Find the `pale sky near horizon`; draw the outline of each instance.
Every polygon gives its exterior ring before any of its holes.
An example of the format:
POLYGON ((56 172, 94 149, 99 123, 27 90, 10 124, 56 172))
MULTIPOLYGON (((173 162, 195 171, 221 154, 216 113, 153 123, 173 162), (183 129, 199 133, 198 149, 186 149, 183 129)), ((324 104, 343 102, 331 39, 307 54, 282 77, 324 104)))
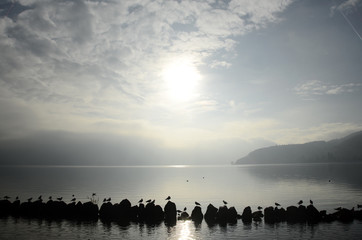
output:
POLYGON ((53 151, 67 152, 69 156, 78 151, 74 156, 87 162, 141 163, 230 163, 257 148, 277 144, 286 144, 338 138, 362 129, 362 0, 316 0, 254 0, 157 1, 143 0, 122 1, 44 0, 9 0, 0 2, 0 129, 1 151, 8 151, 7 146, 12 146, 12 151, 27 149, 27 156, 31 159, 31 153, 48 149, 49 155, 35 154, 33 158, 49 157, 53 151))

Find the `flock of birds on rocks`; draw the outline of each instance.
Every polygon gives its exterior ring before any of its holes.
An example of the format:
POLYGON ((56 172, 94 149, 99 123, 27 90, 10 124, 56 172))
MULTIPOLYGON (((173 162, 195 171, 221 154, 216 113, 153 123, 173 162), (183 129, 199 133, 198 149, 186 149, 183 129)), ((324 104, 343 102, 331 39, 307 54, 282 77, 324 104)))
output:
MULTIPOLYGON (((185 207, 181 210, 176 209, 176 205, 171 200, 171 195, 164 198, 167 203, 163 210, 159 205, 155 205, 155 200, 149 199, 145 201, 141 198, 136 206, 132 206, 126 198, 119 203, 112 204, 112 197, 104 198, 100 210, 95 199, 96 193, 92 193, 92 198, 87 197, 90 201, 83 203, 77 200, 74 194, 67 205, 63 200, 63 197, 58 197, 53 201, 52 195, 48 197, 48 201, 44 204, 42 194, 34 202, 32 198, 28 198, 26 202, 21 203, 18 195, 13 202, 10 202, 11 197, 6 195, 0 202, 0 216, 9 215, 32 217, 54 217, 64 217, 71 216, 75 218, 87 216, 108 218, 112 220, 120 219, 140 222, 146 219, 154 219, 157 214, 157 220, 176 219, 176 213, 179 220, 189 220, 199 221, 204 219, 208 222, 234 222, 238 219, 242 219, 243 222, 260 221, 264 217, 264 222, 293 221, 313 221, 313 222, 338 220, 345 221, 356 219, 362 220, 362 210, 348 209, 340 207, 335 208, 336 212, 328 215, 325 210, 319 211, 314 207, 312 199, 307 207, 303 205, 303 199, 296 203, 298 206, 289 206, 285 209, 277 202, 274 203, 275 207, 270 206, 265 208, 258 206, 257 211, 252 212, 250 207, 246 207, 241 215, 237 213, 234 207, 227 208, 228 201, 222 200, 223 205, 217 208, 210 204, 207 206, 207 210, 204 215, 201 211, 201 204, 196 201, 191 216, 186 212, 187 208, 185 207), (93 212, 90 215, 88 211, 93 212)), ((362 204, 357 204, 357 209, 362 208, 362 204)))

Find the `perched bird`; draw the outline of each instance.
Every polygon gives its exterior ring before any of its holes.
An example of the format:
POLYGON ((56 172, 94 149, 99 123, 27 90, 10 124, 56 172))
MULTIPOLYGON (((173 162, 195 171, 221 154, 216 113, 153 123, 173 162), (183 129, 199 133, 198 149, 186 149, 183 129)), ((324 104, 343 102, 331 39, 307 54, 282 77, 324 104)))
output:
POLYGON ((303 201, 301 199, 298 203, 298 205, 304 204, 303 203, 303 201))
POLYGON ((182 211, 181 210, 177 210, 177 213, 181 213, 182 211))
POLYGON ((71 201, 71 202, 75 202, 76 200, 76 198, 72 198, 71 201))
POLYGON ((149 203, 153 200, 150 199, 145 202, 149 203))
POLYGON ((170 200, 172 198, 169 196, 164 200, 170 200))
POLYGON ((310 199, 310 204, 313 205, 313 201, 311 200, 310 199))
POLYGON ((5 197, 4 195, 4 199, 7 200, 10 198, 12 198, 6 195, 5 197))
POLYGON ((96 193, 92 193, 92 197, 96 196, 96 193))
POLYGON ((33 197, 29 198, 26 200, 29 202, 31 202, 32 198, 33 197))
POLYGON ((262 208, 263 207, 259 206, 256 208, 260 211, 262 208))
POLYGON ((224 199, 223 202, 225 205, 228 204, 224 199))
POLYGON ((201 206, 201 204, 195 201, 195 205, 200 206, 201 206))
POLYGON ((47 199, 52 200, 52 196, 48 196, 50 197, 47 199))
POLYGON ((38 200, 42 200, 42 196, 41 194, 38 198, 38 200))
POLYGON ((149 203, 154 204, 155 202, 155 200, 153 200, 149 203))
POLYGON ((186 182, 189 182, 189 180, 186 180, 186 182))
POLYGON ((19 200, 19 199, 18 195, 15 200, 19 200))
POLYGON ((353 206, 352 208, 353 209, 349 210, 353 212, 355 208, 353 206))
POLYGON ((142 203, 143 202, 143 198, 141 198, 138 202, 138 203, 142 203))
POLYGON ((105 198, 104 197, 103 202, 106 202, 108 200, 105 198))
POLYGON ((110 202, 111 201, 111 197, 110 197, 105 201, 110 202))
POLYGON ((62 201, 63 197, 58 197, 57 199, 58 201, 62 201))
POLYGON ((340 207, 337 208, 333 209, 339 211, 343 208, 340 207))
POLYGON ((358 204, 357 203, 357 208, 362 208, 362 205, 358 204))
POLYGON ((184 211, 188 210, 186 209, 188 208, 184 207, 184 211))
POLYGON ((277 207, 282 205, 278 204, 280 203, 275 202, 275 204, 277 207))

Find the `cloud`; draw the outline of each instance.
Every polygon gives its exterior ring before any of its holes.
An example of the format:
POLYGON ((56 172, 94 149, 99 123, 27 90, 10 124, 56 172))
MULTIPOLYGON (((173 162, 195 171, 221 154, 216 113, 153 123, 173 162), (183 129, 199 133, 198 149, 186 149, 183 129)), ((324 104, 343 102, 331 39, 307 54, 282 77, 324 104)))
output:
POLYGON ((301 84, 295 87, 295 92, 299 95, 305 97, 316 95, 334 95, 353 92, 358 91, 361 89, 362 85, 361 83, 354 83, 338 84, 340 85, 334 84, 326 84, 321 81, 317 80, 313 80, 301 84))

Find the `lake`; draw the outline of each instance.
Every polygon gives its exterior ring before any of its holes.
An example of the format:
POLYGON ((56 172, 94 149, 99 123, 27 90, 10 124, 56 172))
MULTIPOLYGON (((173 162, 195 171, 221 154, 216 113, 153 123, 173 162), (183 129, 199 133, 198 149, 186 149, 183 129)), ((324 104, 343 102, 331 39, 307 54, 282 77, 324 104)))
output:
MULTIPOLYGON (((257 206, 268 207, 277 202, 285 208, 302 200, 308 205, 311 198, 316 208, 331 213, 337 207, 353 208, 362 203, 362 164, 286 164, 284 165, 243 165, 213 166, 123 166, 101 167, 69 166, 46 166, 0 167, 0 194, 11 196, 12 202, 18 195, 22 202, 31 197, 35 199, 41 194, 45 200, 48 196, 63 197, 63 201, 69 203, 74 193, 78 201, 87 202, 94 192, 95 198, 100 206, 104 198, 111 197, 113 204, 127 198, 135 206, 140 199, 151 199, 163 207, 166 203, 165 198, 169 195, 179 210, 185 207, 190 214, 197 200, 201 205, 204 214, 209 203, 217 207, 222 206, 223 200, 227 201, 229 207, 234 206, 240 215, 246 206, 250 206, 256 212, 257 206)), ((117 223, 103 223, 99 221, 83 221, 32 219, 7 217, 0 219, 0 239, 137 239, 141 238, 154 239, 237 239, 246 237, 250 239, 270 238, 281 239, 324 239, 328 238, 349 239, 360 239, 362 235, 362 222, 357 220, 347 224, 339 222, 321 223, 315 225, 279 223, 275 224, 257 223, 245 224, 240 220, 235 224, 224 226, 208 226, 205 221, 196 227, 191 221, 178 221, 175 227, 167 227, 162 223, 158 225, 137 224, 121 225, 117 223)))

